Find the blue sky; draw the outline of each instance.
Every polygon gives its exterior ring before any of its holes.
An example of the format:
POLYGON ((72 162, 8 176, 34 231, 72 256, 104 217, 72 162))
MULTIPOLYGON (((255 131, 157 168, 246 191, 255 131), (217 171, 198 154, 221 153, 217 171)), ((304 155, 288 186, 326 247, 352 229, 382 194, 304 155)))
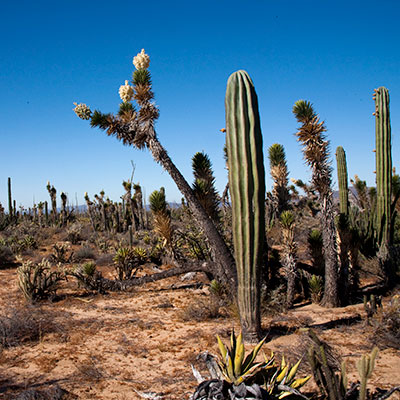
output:
MULTIPOLYGON (((212 160, 219 190, 223 191, 227 178, 223 157, 224 136, 219 130, 225 126, 224 99, 227 79, 232 72, 243 68, 250 74, 258 94, 265 154, 272 143, 284 144, 291 177, 309 180, 309 172, 302 159, 301 149, 294 136, 297 123, 290 110, 297 99, 309 100, 326 123, 333 157, 336 146, 343 145, 347 156, 349 176, 357 174, 371 186, 375 183, 373 90, 383 85, 390 89, 393 163, 399 171, 400 87, 400 6, 398 1, 337 1, 315 0, 197 1, 84 1, 4 1, 0 3, 0 112, 1 118, 0 201, 7 209, 7 177, 12 177, 13 195, 18 205, 31 206, 33 202, 48 200, 46 184, 50 180, 59 193, 66 192, 72 203, 82 203, 85 190, 92 197, 103 189, 115 201, 123 194, 122 180, 131 178, 131 159, 136 165, 134 181, 140 183, 148 196, 150 192, 164 185, 169 201, 180 201, 181 195, 168 175, 152 159, 148 151, 140 151, 127 147, 76 117, 72 110, 74 100, 106 112, 117 111, 119 102, 118 88, 133 72, 132 59, 143 47, 150 56, 153 87, 160 114, 156 127, 159 139, 187 180, 192 181, 191 158, 196 151, 205 151, 212 160)), ((266 156, 267 188, 272 187, 266 156)), ((335 183, 337 170, 333 161, 335 183)))

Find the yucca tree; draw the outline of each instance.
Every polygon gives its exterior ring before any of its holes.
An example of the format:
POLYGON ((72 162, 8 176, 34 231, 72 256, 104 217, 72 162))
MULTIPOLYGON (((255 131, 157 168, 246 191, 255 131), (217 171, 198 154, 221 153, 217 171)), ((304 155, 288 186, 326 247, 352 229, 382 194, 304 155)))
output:
POLYGON ((170 210, 167 207, 167 205, 164 187, 161 187, 159 191, 156 190, 152 192, 149 198, 150 208, 152 212, 153 216, 153 228, 156 233, 163 239, 163 244, 169 255, 172 259, 176 261, 179 257, 178 253, 175 248, 174 243, 174 229, 172 225, 170 210))
POLYGON ((295 291, 295 284, 297 272, 296 267, 296 259, 297 245, 294 239, 295 227, 295 220, 294 216, 292 212, 288 210, 281 212, 280 218, 280 222, 282 233, 282 252, 283 254, 282 263, 285 268, 287 283, 287 307, 290 308, 293 306, 295 291))
POLYGON ((283 145, 276 143, 269 147, 268 151, 268 155, 270 164, 270 173, 273 180, 274 184, 272 191, 273 205, 275 209, 276 214, 279 215, 285 210, 288 209, 288 203, 290 197, 288 187, 289 180, 288 179, 288 171, 285 152, 283 145))
POLYGON ((192 169, 195 180, 192 187, 196 196, 202 205, 206 212, 217 226, 220 222, 219 206, 220 202, 219 197, 215 185, 215 179, 212 168, 212 164, 208 155, 203 152, 197 152, 192 158, 192 169))
POLYGON ((297 139, 303 146, 303 155, 306 162, 310 167, 312 171, 312 185, 318 193, 321 209, 321 219, 325 261, 325 281, 324 296, 322 300, 322 304, 328 307, 336 307, 339 305, 338 286, 338 258, 336 238, 336 231, 334 217, 332 187, 332 170, 329 158, 329 142, 325 136, 326 128, 324 122, 320 120, 311 103, 304 100, 298 100, 293 107, 293 112, 297 120, 301 125, 296 133, 297 139))
POLYGON ((188 183, 172 161, 167 152, 158 139, 155 128, 155 123, 159 115, 158 109, 152 100, 154 96, 152 90, 151 75, 148 69, 150 61, 149 56, 143 50, 132 60, 136 69, 133 74, 132 87, 126 80, 119 90, 122 101, 117 115, 103 113, 97 110, 93 112, 84 104, 77 104, 74 110, 79 117, 90 121, 92 127, 97 127, 106 131, 108 135, 114 136, 125 144, 140 149, 148 148, 156 162, 160 164, 170 175, 185 198, 191 211, 207 237, 211 248, 214 265, 212 266, 215 277, 229 289, 231 289, 231 293, 236 293, 236 277, 235 264, 232 254, 215 226, 207 214, 188 183), (136 102, 137 108, 132 102, 133 98, 136 102))
POLYGON ((133 184, 134 194, 134 199, 137 207, 139 223, 139 228, 144 229, 145 225, 145 212, 143 204, 143 198, 141 186, 138 184, 133 184))
POLYGON ((51 183, 49 182, 47 182, 47 186, 46 187, 49 193, 51 201, 52 211, 52 217, 54 225, 56 223, 57 215, 57 203, 56 196, 57 192, 54 186, 49 184, 51 183))

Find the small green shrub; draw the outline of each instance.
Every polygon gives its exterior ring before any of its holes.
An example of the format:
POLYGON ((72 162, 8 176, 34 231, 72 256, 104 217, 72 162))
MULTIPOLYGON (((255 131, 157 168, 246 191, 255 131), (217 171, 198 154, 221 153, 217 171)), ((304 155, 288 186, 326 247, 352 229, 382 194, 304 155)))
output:
POLYGON ((313 275, 308 280, 309 290, 312 302, 318 304, 320 301, 322 297, 324 286, 323 279, 321 276, 313 275))

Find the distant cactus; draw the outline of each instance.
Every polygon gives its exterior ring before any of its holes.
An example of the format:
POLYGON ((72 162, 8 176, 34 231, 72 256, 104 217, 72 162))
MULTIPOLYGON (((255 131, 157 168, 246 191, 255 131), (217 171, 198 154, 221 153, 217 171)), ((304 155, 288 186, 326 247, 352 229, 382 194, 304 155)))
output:
POLYGON ((12 221, 14 213, 13 212, 12 193, 11 188, 11 179, 12 178, 8 177, 8 201, 9 213, 9 217, 10 221, 12 221))
POLYGON ((336 150, 337 170, 339 190, 340 209, 340 213, 345 214, 343 215, 348 215, 349 210, 348 187, 348 179, 346 159, 346 155, 343 147, 339 146, 336 150))
POLYGON ((228 152, 229 186, 232 204, 233 238, 238 281, 238 302, 242 331, 245 339, 253 341, 260 337, 260 293, 261 271, 263 264, 265 233, 264 208, 265 198, 265 181, 262 146, 262 140, 257 97, 253 83, 246 71, 237 71, 230 76, 228 80, 225 100, 226 118, 226 141, 228 152))

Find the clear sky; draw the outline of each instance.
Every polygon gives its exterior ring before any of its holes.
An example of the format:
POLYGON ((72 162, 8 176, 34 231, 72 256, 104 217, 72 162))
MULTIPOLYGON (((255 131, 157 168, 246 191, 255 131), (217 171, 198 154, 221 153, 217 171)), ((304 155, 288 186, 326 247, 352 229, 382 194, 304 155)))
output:
MULTIPOLYGON (((265 154, 272 143, 284 144, 291 177, 309 180, 309 172, 302 159, 301 148, 294 136, 297 123, 290 110, 297 99, 310 100, 327 126, 332 155, 335 186, 337 181, 334 153, 337 146, 342 145, 347 155, 349 177, 357 174, 371 186, 375 183, 373 89, 384 85, 390 90, 391 103, 393 164, 399 169, 400 89, 400 4, 399 0, 361 1, 268 0, 136 1, 17 1, 1 0, 0 5, 0 138, 0 201, 7 209, 7 177, 12 177, 13 195, 18 205, 31 206, 33 202, 48 200, 47 181, 68 194, 72 203, 82 203, 85 190, 92 197, 103 189, 111 199, 118 200, 123 193, 122 181, 131 178, 131 159, 136 165, 134 181, 141 184, 147 194, 163 185, 170 201, 180 201, 181 195, 166 172, 152 160, 149 152, 127 147, 76 117, 72 110, 74 101, 85 103, 104 112, 116 111, 120 102, 118 89, 133 72, 132 59, 143 47, 150 56, 153 87, 160 114, 156 127, 159 138, 184 176, 192 183, 191 158, 196 151, 205 151, 212 160, 219 191, 223 190, 227 180, 223 157, 224 134, 219 131, 225 126, 224 101, 227 78, 236 70, 245 69, 251 77, 258 93, 265 154)), ((271 187, 268 162, 265 156, 267 188, 271 187)))

